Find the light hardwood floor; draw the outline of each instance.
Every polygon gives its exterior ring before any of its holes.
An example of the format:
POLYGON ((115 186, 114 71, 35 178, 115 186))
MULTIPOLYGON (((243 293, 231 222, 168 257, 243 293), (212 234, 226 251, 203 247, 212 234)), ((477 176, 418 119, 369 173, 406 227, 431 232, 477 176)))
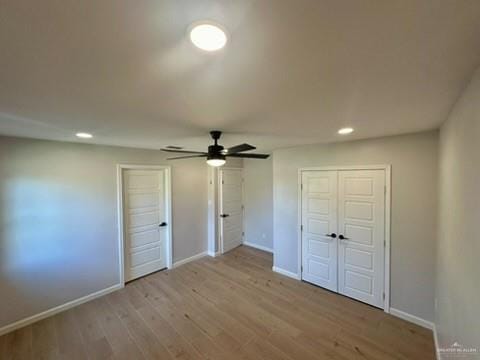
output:
POLYGON ((77 307, 4 336, 0 338, 0 359, 246 359, 250 360, 265 359, 380 359, 435 359, 432 332, 389 315, 380 310, 311 285, 284 277, 271 271, 272 258, 270 254, 243 246, 217 258, 206 257, 172 270, 156 273, 130 283, 124 289, 77 307))

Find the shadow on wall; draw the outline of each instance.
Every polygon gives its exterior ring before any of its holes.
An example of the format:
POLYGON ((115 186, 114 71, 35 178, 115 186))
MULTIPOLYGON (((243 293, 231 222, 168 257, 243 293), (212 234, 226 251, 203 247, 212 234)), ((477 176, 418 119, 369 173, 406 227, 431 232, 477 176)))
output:
POLYGON ((90 214, 101 207, 102 198, 90 191, 80 191, 81 187, 69 185, 47 179, 34 180, 20 177, 10 177, 0 184, 0 292, 1 296, 0 327, 19 319, 50 308, 55 304, 59 304, 74 299, 79 291, 88 291, 90 279, 102 278, 102 274, 97 271, 100 258, 99 244, 95 244, 95 239, 101 239, 102 227, 102 216, 96 218, 101 221, 92 224, 90 214))

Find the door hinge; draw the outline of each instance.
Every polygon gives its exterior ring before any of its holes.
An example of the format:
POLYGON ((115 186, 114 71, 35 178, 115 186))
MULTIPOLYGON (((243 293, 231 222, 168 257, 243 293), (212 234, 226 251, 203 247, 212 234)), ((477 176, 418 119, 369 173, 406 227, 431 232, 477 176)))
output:
POLYGON ((246 235, 244 234, 246 233, 242 232, 242 236, 246 235))
POLYGON ((301 189, 303 192, 303 182, 301 185, 301 189))
POLYGON ((241 205, 241 209, 244 210, 244 205, 241 205))
POLYGON ((303 274, 303 265, 301 265, 301 271, 303 274))
POLYGON ((385 299, 385 293, 384 291, 382 295, 383 299, 384 301, 385 299))
POLYGON ((303 233, 303 225, 302 226, 301 224, 300 229, 303 233))
POLYGON ((384 193, 386 196, 387 191, 387 187, 385 184, 384 189, 384 193))

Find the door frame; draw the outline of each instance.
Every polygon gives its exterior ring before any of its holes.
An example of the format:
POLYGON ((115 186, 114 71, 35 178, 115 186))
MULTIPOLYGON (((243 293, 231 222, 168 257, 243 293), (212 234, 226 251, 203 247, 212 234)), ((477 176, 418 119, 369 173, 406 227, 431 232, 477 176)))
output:
POLYGON ((220 213, 222 200, 222 194, 221 171, 224 170, 233 170, 240 171, 241 174, 242 194, 242 245, 244 241, 245 227, 245 217, 244 198, 245 194, 244 183, 244 175, 243 168, 227 167, 218 168, 217 175, 216 173, 218 186, 217 189, 217 194, 218 201, 216 209, 217 209, 216 214, 217 219, 215 223, 217 224, 218 232, 218 238, 219 250, 220 254, 224 254, 223 231, 223 225, 220 217, 220 213))
POLYGON ((363 166, 334 166, 312 167, 304 167, 298 169, 297 191, 298 206, 297 233, 298 265, 297 270, 300 280, 302 279, 302 265, 303 261, 302 246, 302 233, 301 229, 302 221, 302 172, 309 171, 334 171, 369 170, 385 170, 385 184, 386 188, 385 197, 385 243, 384 262, 385 266, 384 273, 384 290, 385 294, 384 305, 384 312, 390 313, 390 284, 391 280, 390 275, 391 239, 391 165, 365 165, 363 166))
POLYGON ((120 282, 124 287, 125 281, 125 236, 123 198, 123 174, 124 170, 165 170, 165 201, 166 211, 165 211, 167 226, 166 260, 167 264, 167 269, 171 269, 173 261, 172 260, 173 247, 172 234, 172 213, 171 166, 155 165, 123 164, 117 164, 117 202, 118 234, 119 258, 119 274, 120 282))

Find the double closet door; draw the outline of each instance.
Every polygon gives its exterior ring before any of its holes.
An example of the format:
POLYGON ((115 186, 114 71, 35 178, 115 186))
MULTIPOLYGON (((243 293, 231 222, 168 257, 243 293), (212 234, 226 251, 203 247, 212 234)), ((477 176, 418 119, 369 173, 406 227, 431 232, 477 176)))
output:
POLYGON ((380 308, 384 308, 385 264, 385 211, 386 177, 385 170, 338 170, 330 171, 317 170, 313 171, 302 171, 301 209, 302 231, 302 279, 309 282, 380 308))

